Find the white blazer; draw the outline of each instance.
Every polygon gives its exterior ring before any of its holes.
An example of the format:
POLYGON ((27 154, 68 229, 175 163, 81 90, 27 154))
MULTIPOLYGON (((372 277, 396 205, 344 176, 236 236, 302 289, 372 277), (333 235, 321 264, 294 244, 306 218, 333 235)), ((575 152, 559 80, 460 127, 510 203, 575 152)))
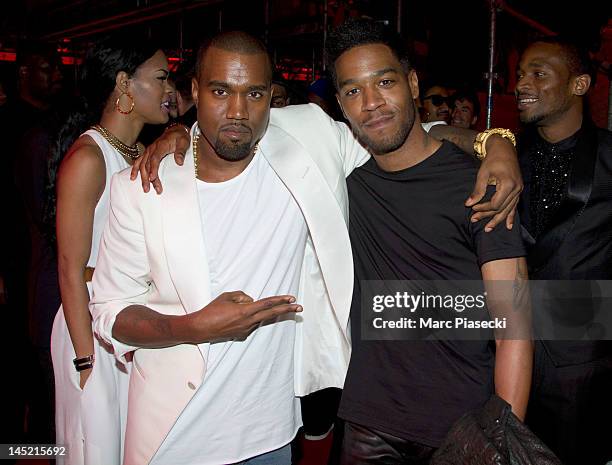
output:
MULTIPOLYGON (((127 352, 134 351, 130 388, 124 464, 139 465, 148 463, 202 382, 206 372, 208 345, 181 345, 160 349, 147 349, 128 346, 111 337, 116 315, 129 305, 141 303, 163 314, 182 315, 199 310, 211 301, 209 272, 203 238, 194 171, 193 153, 190 146, 183 167, 177 166, 172 157, 166 157, 160 168, 160 178, 164 186, 164 194, 144 193, 139 182, 130 182, 128 170, 116 174, 112 181, 109 221, 103 234, 93 285, 93 297, 90 305, 96 334, 113 346, 117 357, 122 358, 127 352)), ((355 139, 346 125, 331 120, 318 106, 311 104, 271 110, 269 126, 259 145, 262 153, 296 200, 304 216, 309 231, 303 262, 297 302, 303 305, 304 311, 297 316, 295 347, 295 395, 302 396, 323 388, 343 386, 350 356, 349 313, 353 287, 353 265, 348 233, 348 200, 345 176, 369 158, 367 152, 355 139)))

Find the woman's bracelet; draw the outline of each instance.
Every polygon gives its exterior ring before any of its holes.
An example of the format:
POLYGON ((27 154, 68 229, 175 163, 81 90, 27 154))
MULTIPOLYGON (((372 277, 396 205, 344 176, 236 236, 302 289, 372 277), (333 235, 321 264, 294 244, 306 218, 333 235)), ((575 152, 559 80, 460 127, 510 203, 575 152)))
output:
POLYGON ((83 371, 87 369, 93 368, 93 366, 95 358, 94 354, 92 354, 87 356, 73 359, 73 363, 77 372, 83 371))

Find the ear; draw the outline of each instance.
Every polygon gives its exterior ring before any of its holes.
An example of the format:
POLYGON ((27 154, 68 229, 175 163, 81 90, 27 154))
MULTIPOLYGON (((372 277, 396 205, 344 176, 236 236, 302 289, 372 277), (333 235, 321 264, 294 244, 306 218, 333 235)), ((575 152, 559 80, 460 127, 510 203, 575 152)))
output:
POLYGON ((116 78, 116 86, 121 92, 126 93, 128 92, 129 84, 128 84, 130 79, 127 73, 123 71, 121 71, 117 73, 116 78))
POLYGON ((344 109, 340 98, 338 93, 336 93, 335 96, 339 107, 346 121, 347 120, 348 122, 348 118, 344 109))
POLYGON ((591 81, 591 77, 587 74, 583 74, 578 76, 574 79, 573 91, 574 95, 582 96, 586 94, 590 87, 591 81))
POLYGON ((196 109, 198 106, 198 99, 199 85, 198 81, 196 77, 192 77, 192 96, 196 109))
POLYGON ((412 70, 409 70, 406 76, 408 81, 413 99, 416 100, 419 98, 419 86, 418 77, 415 70, 411 69, 412 70))
POLYGON ((478 119, 478 116, 474 116, 471 121, 471 126, 474 126, 476 123, 478 119))

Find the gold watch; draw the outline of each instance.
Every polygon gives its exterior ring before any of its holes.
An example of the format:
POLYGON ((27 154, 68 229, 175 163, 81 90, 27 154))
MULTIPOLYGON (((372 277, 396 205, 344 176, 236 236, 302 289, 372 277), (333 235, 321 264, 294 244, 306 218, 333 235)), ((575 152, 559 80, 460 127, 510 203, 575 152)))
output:
POLYGON ((491 135, 496 134, 504 138, 509 140, 516 147, 516 139, 514 134, 509 129, 501 128, 491 128, 477 134, 473 147, 475 153, 477 158, 482 161, 486 156, 486 141, 491 135))

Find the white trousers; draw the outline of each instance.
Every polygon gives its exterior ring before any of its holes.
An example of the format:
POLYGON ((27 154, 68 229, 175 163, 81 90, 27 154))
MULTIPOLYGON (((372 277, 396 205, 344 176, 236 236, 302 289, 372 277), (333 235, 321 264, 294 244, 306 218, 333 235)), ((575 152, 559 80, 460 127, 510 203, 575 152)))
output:
POLYGON ((57 465, 121 465, 123 458, 123 444, 127 414, 127 397, 129 382, 129 366, 125 366, 116 360, 110 348, 94 336, 95 364, 83 390, 79 384, 80 376, 74 367, 73 361, 75 354, 61 306, 54 321, 51 340, 51 350, 55 379, 55 404, 56 444, 67 446, 67 456, 58 458, 57 465))

